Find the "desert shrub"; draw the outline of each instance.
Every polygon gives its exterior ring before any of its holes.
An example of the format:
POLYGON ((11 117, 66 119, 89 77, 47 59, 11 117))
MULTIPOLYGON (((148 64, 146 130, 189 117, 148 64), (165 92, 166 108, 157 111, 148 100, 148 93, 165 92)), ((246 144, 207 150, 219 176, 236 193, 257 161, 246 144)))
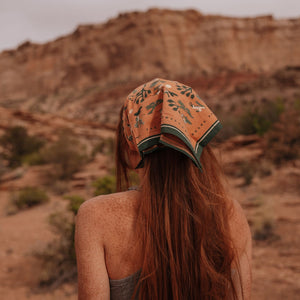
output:
POLYGON ((74 243, 75 229, 75 217, 78 211, 80 204, 84 202, 84 200, 81 196, 75 195, 70 195, 63 197, 69 201, 68 211, 64 212, 58 212, 54 213, 49 216, 49 223, 53 232, 58 236, 55 240, 48 244, 46 248, 40 251, 35 251, 34 255, 42 261, 42 272, 40 275, 40 286, 55 288, 64 283, 76 279, 77 274, 76 263, 76 256, 74 243))
POLYGON ((300 113, 300 98, 296 98, 298 99, 295 99, 293 105, 294 109, 300 113))
POLYGON ((8 129, 6 133, 0 137, 0 143, 3 148, 3 152, 1 156, 8 161, 8 166, 13 168, 19 166, 22 162, 22 158, 26 155, 30 154, 39 150, 43 146, 45 142, 41 139, 33 136, 29 136, 25 127, 19 126, 15 126, 8 129))
POLYGON ((41 165, 47 163, 47 160, 45 158, 41 149, 44 149, 42 148, 37 151, 23 156, 22 158, 22 162, 23 164, 32 165, 41 165))
POLYGON ((97 180, 92 183, 92 186, 95 187, 94 196, 113 193, 116 191, 116 180, 115 176, 111 175, 109 175, 102 177, 97 179, 97 180))
POLYGON ((73 216, 63 212, 50 214, 49 221, 52 231, 56 234, 57 238, 47 245, 45 249, 34 252, 35 256, 42 262, 42 271, 40 275, 40 286, 55 288, 63 283, 76 278, 76 257, 74 245, 74 235, 75 229, 73 216))
POLYGON ((276 164, 280 164, 285 161, 300 158, 300 115, 299 111, 295 110, 291 110, 286 112, 281 115, 279 120, 268 133, 265 137, 265 156, 269 159, 276 164))
POLYGON ((54 179, 70 179, 74 173, 78 171, 81 167, 87 160, 86 149, 78 140, 73 137, 71 132, 63 130, 59 134, 58 140, 49 146, 44 150, 42 155, 47 162, 55 165, 54 172, 51 174, 54 179))
POLYGON ((84 198, 78 195, 68 195, 64 196, 64 198, 70 201, 69 206, 69 210, 71 211, 76 215, 81 204, 85 201, 84 198))
POLYGON ((101 153, 108 155, 112 155, 114 154, 115 144, 115 139, 111 137, 100 140, 97 144, 96 144, 92 152, 92 157, 94 157, 96 153, 100 152, 101 153))
POLYGON ((276 101, 265 101, 259 105, 253 105, 247 108, 242 115, 238 118, 238 122, 236 124, 236 129, 239 134, 243 134, 247 135, 252 134, 257 134, 261 136, 265 134, 271 128, 273 124, 279 120, 279 116, 283 113, 285 109, 284 103, 280 98, 276 101))
POLYGON ((0 157, 0 180, 3 174, 4 175, 7 169, 7 168, 4 163, 3 159, 0 157))
POLYGON ((22 189, 17 193, 13 193, 11 196, 11 200, 13 205, 18 209, 22 209, 27 208, 41 204, 47 202, 49 199, 46 193, 41 189, 37 187, 26 187, 22 189))

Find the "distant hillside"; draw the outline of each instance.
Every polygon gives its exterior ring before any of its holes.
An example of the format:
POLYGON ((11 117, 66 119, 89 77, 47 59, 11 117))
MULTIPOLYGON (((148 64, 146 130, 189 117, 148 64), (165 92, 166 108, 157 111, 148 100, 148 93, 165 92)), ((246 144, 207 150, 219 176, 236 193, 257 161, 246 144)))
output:
POLYGON ((115 122, 116 114, 122 100, 130 90, 143 81, 157 77, 165 77, 190 83, 210 99, 219 94, 234 93, 237 85, 242 84, 242 89, 249 83, 252 90, 255 81, 254 87, 261 86, 261 78, 268 83, 263 89, 283 89, 277 86, 276 74, 287 70, 289 78, 299 78, 295 88, 299 88, 300 42, 300 18, 275 20, 272 16, 252 18, 233 18, 218 16, 206 16, 194 10, 178 11, 152 9, 144 13, 136 12, 122 14, 104 24, 81 26, 72 34, 42 45, 26 42, 14 50, 5 51, 0 54, 0 105, 9 108, 19 108, 35 112, 50 112, 58 115, 104 122, 115 122))

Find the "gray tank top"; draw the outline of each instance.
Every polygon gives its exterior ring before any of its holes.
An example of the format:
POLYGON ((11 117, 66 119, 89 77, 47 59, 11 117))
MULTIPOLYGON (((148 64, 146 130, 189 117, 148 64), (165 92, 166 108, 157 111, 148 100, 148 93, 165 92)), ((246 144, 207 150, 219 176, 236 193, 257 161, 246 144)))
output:
MULTIPOLYGON (((131 300, 134 290, 140 276, 141 270, 127 277, 117 280, 115 280, 109 279, 110 287, 110 300, 131 300)), ((138 294, 137 292, 135 299, 136 300, 138 299, 138 294)))

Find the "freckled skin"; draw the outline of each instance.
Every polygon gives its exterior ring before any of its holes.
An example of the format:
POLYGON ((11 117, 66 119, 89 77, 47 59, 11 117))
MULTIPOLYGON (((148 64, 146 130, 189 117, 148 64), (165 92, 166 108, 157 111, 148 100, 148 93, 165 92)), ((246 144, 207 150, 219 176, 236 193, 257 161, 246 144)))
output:
MULTIPOLYGON (((78 276, 78 300, 109 299, 109 278, 114 279, 120 279, 128 276, 134 273, 140 269, 142 264, 142 250, 137 237, 137 207, 138 201, 142 201, 143 198, 140 191, 128 191, 124 192, 94 197, 81 205, 76 220, 75 244, 77 260, 78 276)), ((230 218, 230 228, 235 246, 237 247, 242 278, 244 296, 246 300, 250 299, 251 281, 251 236, 248 224, 242 209, 238 203, 234 200, 233 212, 230 218)), ((232 278, 237 279, 235 273, 232 278)))
POLYGON ((128 191, 107 195, 97 196, 85 202, 80 208, 76 220, 75 244, 77 260, 78 278, 78 299, 90 300, 95 299, 109 299, 109 278, 114 279, 118 279, 126 277, 139 270, 141 266, 141 251, 136 234, 137 204, 140 192, 136 191, 128 191))

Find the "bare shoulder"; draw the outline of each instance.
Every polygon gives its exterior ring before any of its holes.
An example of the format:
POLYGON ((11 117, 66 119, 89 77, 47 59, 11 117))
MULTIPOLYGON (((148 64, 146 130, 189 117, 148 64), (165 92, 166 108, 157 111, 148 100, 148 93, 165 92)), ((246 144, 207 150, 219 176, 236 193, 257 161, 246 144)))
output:
POLYGON ((81 204, 76 217, 76 223, 83 223, 96 229, 99 229, 99 225, 103 229, 106 227, 116 219, 121 217, 125 215, 127 216, 134 213, 136 205, 137 191, 126 191, 122 192, 97 196, 90 199, 81 204))
POLYGON ((103 195, 96 196, 86 201, 82 204, 81 205, 79 209, 79 213, 84 211, 85 212, 89 211, 90 212, 98 213, 100 214, 104 212, 108 213, 118 208, 124 208, 124 206, 131 206, 135 204, 133 202, 135 198, 136 200, 137 191, 134 190, 128 191, 103 195))
POLYGON ((244 211, 238 201, 234 200, 232 200, 233 205, 232 207, 232 211, 229 220, 230 228, 233 242, 235 245, 239 253, 243 252, 251 243, 251 234, 249 225, 244 211))

